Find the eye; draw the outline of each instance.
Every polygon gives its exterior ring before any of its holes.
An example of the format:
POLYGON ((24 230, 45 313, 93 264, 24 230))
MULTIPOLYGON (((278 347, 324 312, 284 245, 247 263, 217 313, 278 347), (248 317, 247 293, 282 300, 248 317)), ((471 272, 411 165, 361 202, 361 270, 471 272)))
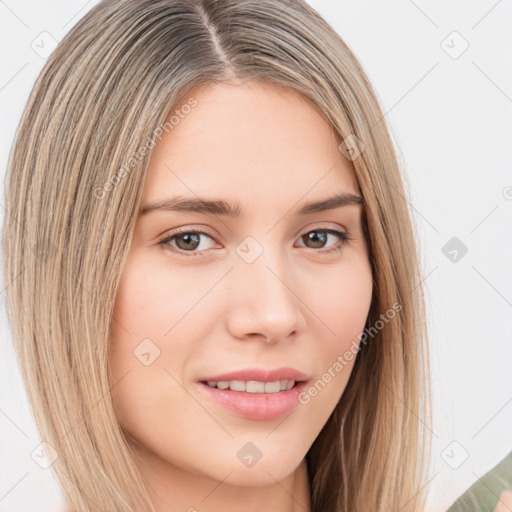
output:
POLYGON ((173 251, 180 252, 180 251, 190 253, 185 256, 195 256, 202 255, 202 253, 194 250, 200 246, 200 240, 201 236, 207 237, 211 240, 213 240, 212 236, 205 232, 200 230, 193 230, 183 229, 170 236, 167 236, 158 242, 158 244, 173 251), (177 248, 170 243, 172 242, 176 242, 177 248))
POLYGON ((338 243, 326 249, 315 251, 322 254, 340 250, 352 239, 348 233, 332 229, 320 228, 309 231, 301 236, 300 239, 308 243, 312 242, 312 243, 317 246, 312 248, 317 248, 319 243, 322 246, 328 239, 329 235, 338 238, 338 243))
MULTIPOLYGON (((180 253, 186 256, 203 256, 206 248, 199 251, 195 250, 201 245, 201 237, 203 236, 213 240, 215 239, 208 233, 204 231, 182 228, 173 234, 165 236, 156 243, 166 249, 180 253)), ((322 228, 307 231, 299 239, 314 245, 311 249, 323 249, 313 251, 322 254, 341 250, 352 238, 348 233, 332 229, 322 228), (339 240, 336 244, 326 249, 322 247, 327 241, 329 236, 333 236, 339 240)))

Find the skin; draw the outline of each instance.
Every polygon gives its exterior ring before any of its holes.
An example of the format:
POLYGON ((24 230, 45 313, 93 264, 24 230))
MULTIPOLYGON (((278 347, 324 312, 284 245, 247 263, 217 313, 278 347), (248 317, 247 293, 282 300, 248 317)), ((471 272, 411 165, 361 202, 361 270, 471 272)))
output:
POLYGON ((352 164, 339 150, 333 129, 320 111, 291 90, 252 82, 204 86, 191 90, 182 104, 193 96, 198 105, 159 141, 152 156, 141 205, 173 196, 220 198, 241 204, 242 213, 237 219, 205 213, 155 211, 138 217, 127 261, 123 269, 115 303, 111 336, 110 359, 114 403, 122 426, 142 472, 149 483, 159 512, 189 511, 214 512, 277 510, 284 512, 311 510, 305 455, 326 422, 345 389, 354 361, 344 366, 317 395, 276 420, 251 420, 231 412, 198 390, 201 377, 252 367, 270 369, 286 366, 305 372, 314 383, 358 338, 364 328, 372 297, 372 276, 359 206, 351 205, 299 217, 292 212, 306 202, 328 198, 336 191, 360 194, 352 164), (340 244, 335 234, 314 243, 303 235, 325 227, 348 233, 352 238, 338 250, 325 254, 317 252, 340 244), (181 235, 163 247, 157 240, 181 227, 205 230, 212 234, 188 241, 181 235), (256 240, 263 252, 250 264, 235 251, 249 235, 256 240), (146 366, 133 353, 142 340, 149 338, 161 354, 146 366), (247 468, 236 455, 250 441, 263 454, 257 463, 247 468))
POLYGON ((500 498, 493 512, 509 512, 512 508, 512 490, 506 490, 501 492, 500 498))

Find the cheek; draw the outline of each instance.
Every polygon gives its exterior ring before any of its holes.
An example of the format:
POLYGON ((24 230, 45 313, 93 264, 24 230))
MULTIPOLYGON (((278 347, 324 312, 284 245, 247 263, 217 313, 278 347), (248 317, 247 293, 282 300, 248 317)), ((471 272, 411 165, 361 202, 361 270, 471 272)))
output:
POLYGON ((127 260, 118 288, 114 309, 114 318, 112 330, 114 338, 129 336, 132 341, 148 338, 152 339, 162 346, 171 344, 179 350, 179 345, 190 346, 193 341, 197 317, 203 315, 201 308, 206 308, 208 312, 212 307, 212 300, 204 293, 215 286, 218 276, 215 272, 200 273, 192 271, 188 268, 181 270, 160 255, 150 254, 134 251, 127 260), (183 332, 187 332, 187 341, 183 336, 183 332))
POLYGON ((185 436, 192 431, 190 418, 197 414, 193 402, 190 397, 170 374, 155 361, 152 365, 146 367, 140 364, 131 368, 129 372, 121 378, 112 390, 113 399, 118 417, 122 426, 146 446, 157 449, 165 432, 173 436, 185 436))
POLYGON ((359 336, 364 328, 371 303, 373 288, 373 282, 371 270, 369 263, 366 259, 362 258, 353 263, 329 272, 321 281, 323 286, 312 286, 307 296, 310 304, 315 304, 320 322, 326 330, 322 345, 324 353, 332 355, 341 353, 349 346, 354 339, 359 341, 359 336))
POLYGON ((163 294, 166 289, 162 284, 161 273, 148 262, 144 262, 136 253, 130 255, 126 263, 119 283, 114 306, 114 320, 112 324, 113 335, 119 333, 123 336, 129 335, 133 340, 151 337, 152 332, 160 337, 170 329, 172 319, 169 315, 172 310, 169 306, 169 301, 171 293, 163 294), (161 321, 166 318, 164 310, 167 314, 166 326, 159 325, 161 321), (155 323, 160 318, 160 322, 155 323))
POLYGON ((191 414, 197 414, 193 402, 179 383, 183 381, 183 366, 195 354, 194 327, 184 317, 200 297, 200 287, 191 287, 189 279, 174 272, 172 279, 162 280, 164 271, 139 258, 136 252, 127 259, 119 284, 113 311, 114 317, 111 325, 109 358, 112 392, 117 414, 126 429, 149 445, 155 440, 147 430, 149 420, 152 429, 165 431, 171 424, 177 431, 190 432, 190 425, 184 424, 191 414))
MULTIPOLYGON (((343 393, 353 368, 360 344, 360 336, 364 329, 371 303, 373 288, 371 268, 367 259, 362 258, 353 264, 332 271, 320 281, 325 286, 314 286, 307 292, 308 304, 315 305, 314 313, 317 318, 317 337, 315 337, 315 347, 311 349, 319 360, 317 367, 318 372, 317 377, 305 391, 299 401, 310 408, 311 418, 326 418, 333 410, 343 393)), ((318 428, 324 425, 319 419, 318 428)))

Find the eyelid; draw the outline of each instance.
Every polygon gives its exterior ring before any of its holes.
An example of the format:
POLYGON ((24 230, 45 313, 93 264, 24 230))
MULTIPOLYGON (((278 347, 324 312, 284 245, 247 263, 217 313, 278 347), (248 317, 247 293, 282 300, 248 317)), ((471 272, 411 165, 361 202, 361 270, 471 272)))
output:
POLYGON ((187 225, 170 230, 165 233, 159 237, 159 240, 167 238, 167 237, 182 233, 195 232, 199 233, 204 234, 213 238, 217 238, 214 234, 207 229, 203 228, 197 228, 192 225, 187 225))
POLYGON ((196 228, 190 225, 178 228, 177 228, 167 232, 157 238, 156 242, 158 244, 174 236, 178 235, 182 233, 187 233, 191 232, 205 235, 209 237, 214 241, 217 242, 216 235, 205 229, 201 228, 196 228))
MULTIPOLYGON (((207 235, 216 241, 217 236, 206 228, 198 228, 193 225, 187 225, 185 226, 179 227, 165 232, 157 238, 157 242, 159 242, 174 235, 181 233, 195 232, 207 235)), ((320 230, 323 229, 329 229, 340 230, 347 234, 349 233, 348 229, 338 224, 330 223, 326 226, 320 225, 316 222, 311 224, 311 227, 308 226, 300 228, 293 236, 295 238, 300 235, 316 229, 320 230)))
POLYGON ((326 222, 324 226, 321 221, 316 221, 318 222, 314 222, 307 226, 299 229, 294 235, 294 239, 295 238, 310 231, 316 230, 331 229, 342 232, 348 235, 349 231, 346 227, 339 224, 334 223, 330 222, 326 222))

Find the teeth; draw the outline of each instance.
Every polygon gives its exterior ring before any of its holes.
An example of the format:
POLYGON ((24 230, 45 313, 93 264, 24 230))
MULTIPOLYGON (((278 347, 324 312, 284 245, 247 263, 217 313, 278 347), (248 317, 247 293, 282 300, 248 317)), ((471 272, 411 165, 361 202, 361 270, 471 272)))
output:
POLYGON ((279 380, 271 382, 249 381, 231 380, 233 381, 207 381, 208 386, 220 389, 222 390, 229 389, 233 391, 238 391, 252 393, 276 393, 290 389, 295 385, 295 381, 279 380))
MULTIPOLYGON (((249 381, 245 382, 241 382, 241 388, 233 388, 231 384, 230 385, 231 390, 241 391, 245 391, 251 393, 264 393, 265 389, 266 383, 255 381, 249 381)), ((279 385, 277 390, 279 392, 279 385)), ((270 384, 272 383, 267 383, 270 384)))
POLYGON ((264 392, 267 393, 275 393, 280 392, 280 381, 276 381, 274 382, 269 382, 265 383, 264 388, 264 392))
POLYGON ((234 391, 245 391, 246 385, 245 387, 245 382, 236 380, 234 380, 229 382, 229 388, 234 391))

